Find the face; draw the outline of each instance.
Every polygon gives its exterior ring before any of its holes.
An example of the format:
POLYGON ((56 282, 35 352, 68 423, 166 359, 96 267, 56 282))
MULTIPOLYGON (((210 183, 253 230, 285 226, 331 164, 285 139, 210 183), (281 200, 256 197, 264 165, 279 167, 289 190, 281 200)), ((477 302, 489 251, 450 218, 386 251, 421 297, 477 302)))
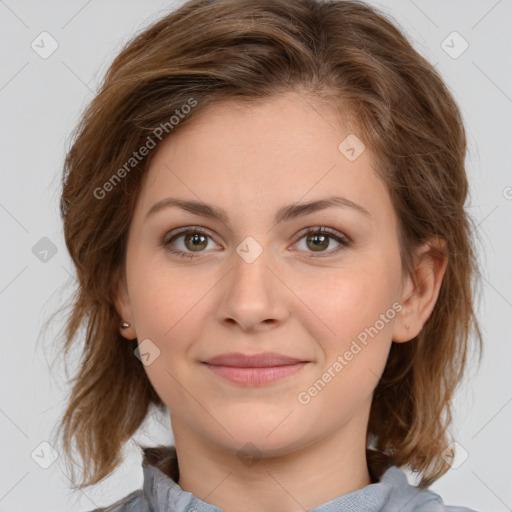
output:
POLYGON ((133 324, 126 337, 137 337, 141 352, 149 353, 144 369, 158 394, 169 409, 175 436, 190 431, 211 444, 235 451, 249 441, 263 452, 277 454, 307 446, 343 428, 364 437, 373 392, 384 369, 392 341, 405 341, 399 311, 404 288, 398 243, 397 220, 384 183, 375 175, 369 147, 352 160, 340 144, 351 133, 326 109, 290 92, 249 107, 231 102, 213 105, 167 138, 152 159, 133 216, 128 237, 125 272, 116 302, 121 318, 133 324), (251 355, 272 352, 298 359, 302 363, 263 370, 242 370, 204 364, 213 357, 233 352, 251 355), (224 218, 206 216, 206 209, 192 211, 173 204, 153 206, 168 199, 205 202, 215 211, 222 210, 224 218), (323 207, 297 208, 301 204, 334 198, 344 198, 323 207), (282 371, 280 379, 264 380, 282 371))

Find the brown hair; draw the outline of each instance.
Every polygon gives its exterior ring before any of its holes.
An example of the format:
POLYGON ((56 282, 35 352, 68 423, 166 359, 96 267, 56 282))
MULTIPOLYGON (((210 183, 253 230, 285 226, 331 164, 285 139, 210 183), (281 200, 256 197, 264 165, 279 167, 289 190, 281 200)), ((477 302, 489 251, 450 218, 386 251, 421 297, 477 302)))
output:
POLYGON ((71 461, 73 440, 84 463, 81 487, 95 484, 117 468, 124 445, 140 427, 152 406, 164 411, 165 405, 152 387, 140 362, 133 354, 138 342, 125 340, 119 333, 120 319, 113 304, 114 278, 123 268, 128 227, 145 171, 155 149, 145 158, 134 158, 134 152, 155 138, 155 129, 165 125, 166 136, 190 121, 208 106, 224 100, 262 101, 280 92, 300 91, 314 102, 327 102, 343 118, 349 111, 357 123, 357 135, 376 156, 378 173, 387 185, 399 222, 399 237, 404 272, 412 270, 412 253, 419 244, 435 236, 447 241, 448 264, 435 308, 415 340, 392 344, 386 367, 375 391, 366 435, 379 457, 386 454, 394 464, 422 473, 420 488, 429 486, 450 468, 441 455, 449 443, 448 429, 452 423, 451 400, 465 373, 472 326, 482 355, 482 338, 473 306, 477 269, 476 255, 471 236, 471 220, 463 208, 469 188, 465 168, 466 136, 458 106, 434 67, 417 53, 392 21, 364 3, 352 0, 193 0, 161 18, 127 43, 109 68, 98 92, 87 108, 75 132, 64 163, 63 190, 60 205, 66 244, 76 269, 78 283, 64 330, 64 356, 72 345, 81 344, 80 326, 86 327, 80 362, 62 421, 64 451, 71 461))

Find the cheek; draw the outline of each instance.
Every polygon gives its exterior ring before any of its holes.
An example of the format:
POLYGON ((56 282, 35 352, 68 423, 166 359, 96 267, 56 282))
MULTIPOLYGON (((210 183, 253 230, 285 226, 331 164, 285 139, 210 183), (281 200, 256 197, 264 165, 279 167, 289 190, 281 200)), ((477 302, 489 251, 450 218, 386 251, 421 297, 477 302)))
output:
POLYGON ((141 255, 133 258, 131 270, 132 285, 130 289, 131 300, 138 331, 145 337, 154 337, 162 342, 171 337, 175 337, 174 333, 185 325, 190 327, 191 319, 197 315, 201 307, 197 307, 215 284, 215 278, 208 272, 202 272, 173 263, 164 255, 141 255))
MULTIPOLYGON (((396 284, 397 274, 393 266, 388 264, 385 259, 377 256, 355 264, 336 269, 330 269, 324 273, 318 273, 313 277, 299 281, 293 288, 304 304, 304 311, 309 310, 305 318, 311 318, 312 326, 316 326, 315 330, 321 330, 325 335, 339 341, 351 339, 379 320, 381 314, 385 314, 391 307, 397 296, 396 292, 397 288, 396 284)), ((391 324, 387 323, 382 330, 386 331, 390 329, 391 324)))
MULTIPOLYGON (((318 370, 317 378, 326 385, 326 392, 322 391, 323 399, 315 402, 315 407, 320 411, 331 408, 335 403, 338 408, 338 420, 344 418, 351 410, 353 415, 363 400, 371 400, 371 395, 385 366, 389 352, 396 309, 392 307, 396 298, 396 273, 394 268, 388 266, 386 259, 377 257, 361 265, 355 265, 327 273, 321 278, 313 279, 297 293, 307 306, 302 317, 303 324, 321 347, 323 353, 318 370)), ((313 380, 308 384, 312 387, 303 389, 303 397, 308 398, 308 388, 315 394, 317 381, 313 380)))
POLYGON ((133 301, 139 344, 148 338, 152 343, 148 345, 157 355, 149 365, 144 365, 144 369, 154 389, 165 404, 173 404, 186 403, 190 398, 186 390, 192 387, 186 381, 187 370, 194 341, 200 339, 202 326, 207 315, 204 308, 207 302, 205 297, 212 286, 207 276, 193 276, 192 272, 176 269, 170 272, 169 267, 153 265, 138 274, 137 284, 133 288, 133 301))

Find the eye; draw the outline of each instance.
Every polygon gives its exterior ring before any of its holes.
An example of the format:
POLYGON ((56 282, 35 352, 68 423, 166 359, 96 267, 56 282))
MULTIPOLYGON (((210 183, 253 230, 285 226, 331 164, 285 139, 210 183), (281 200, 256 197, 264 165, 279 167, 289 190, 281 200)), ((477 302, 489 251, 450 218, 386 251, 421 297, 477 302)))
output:
POLYGON ((170 252, 180 257, 193 258, 197 256, 193 253, 201 253, 208 245, 208 239, 211 238, 207 231, 199 227, 189 227, 177 232, 172 232, 164 238, 162 245, 170 252), (176 249, 172 248, 173 243, 183 237, 183 249, 176 249))
MULTIPOLYGON (((318 257, 327 257, 338 253, 351 245, 351 243, 349 239, 336 231, 326 227, 311 227, 313 228, 308 228, 296 244, 304 239, 305 241, 306 252, 321 253, 318 257), (335 240, 339 245, 338 247, 330 251, 325 250, 330 244, 330 240, 335 240), (308 249, 312 249, 312 251, 308 251, 308 249)), ((317 257, 315 255, 309 255, 306 257, 317 257)))
MULTIPOLYGON (((166 236, 161 245, 169 252, 183 258, 193 258, 197 257, 208 248, 210 236, 208 232, 203 228, 191 226, 181 230, 173 231, 166 236), (176 250, 176 241, 182 239, 182 247, 176 250)), ((330 228, 324 227, 313 227, 306 230, 294 245, 305 239, 306 252, 321 253, 327 254, 310 255, 306 257, 325 257, 334 255, 351 245, 351 241, 345 236, 330 228), (330 251, 324 250, 329 247, 331 240, 339 244, 339 247, 330 251)))

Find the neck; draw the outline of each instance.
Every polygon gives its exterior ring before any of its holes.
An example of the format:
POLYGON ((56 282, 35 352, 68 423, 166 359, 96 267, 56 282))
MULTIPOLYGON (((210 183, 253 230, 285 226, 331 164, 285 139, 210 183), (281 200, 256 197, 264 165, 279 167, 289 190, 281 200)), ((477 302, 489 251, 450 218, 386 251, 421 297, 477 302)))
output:
POLYGON ((176 451, 179 463, 179 485, 183 490, 193 494, 202 500, 218 507, 227 512, 243 511, 254 512, 264 510, 270 512, 297 512, 317 507, 342 495, 358 490, 372 483, 366 460, 366 438, 362 435, 354 443, 354 436, 340 431, 309 445, 300 447, 284 454, 269 456, 251 451, 249 447, 244 450, 248 457, 241 457, 240 450, 231 450, 223 446, 212 445, 177 421, 173 421, 176 451))

